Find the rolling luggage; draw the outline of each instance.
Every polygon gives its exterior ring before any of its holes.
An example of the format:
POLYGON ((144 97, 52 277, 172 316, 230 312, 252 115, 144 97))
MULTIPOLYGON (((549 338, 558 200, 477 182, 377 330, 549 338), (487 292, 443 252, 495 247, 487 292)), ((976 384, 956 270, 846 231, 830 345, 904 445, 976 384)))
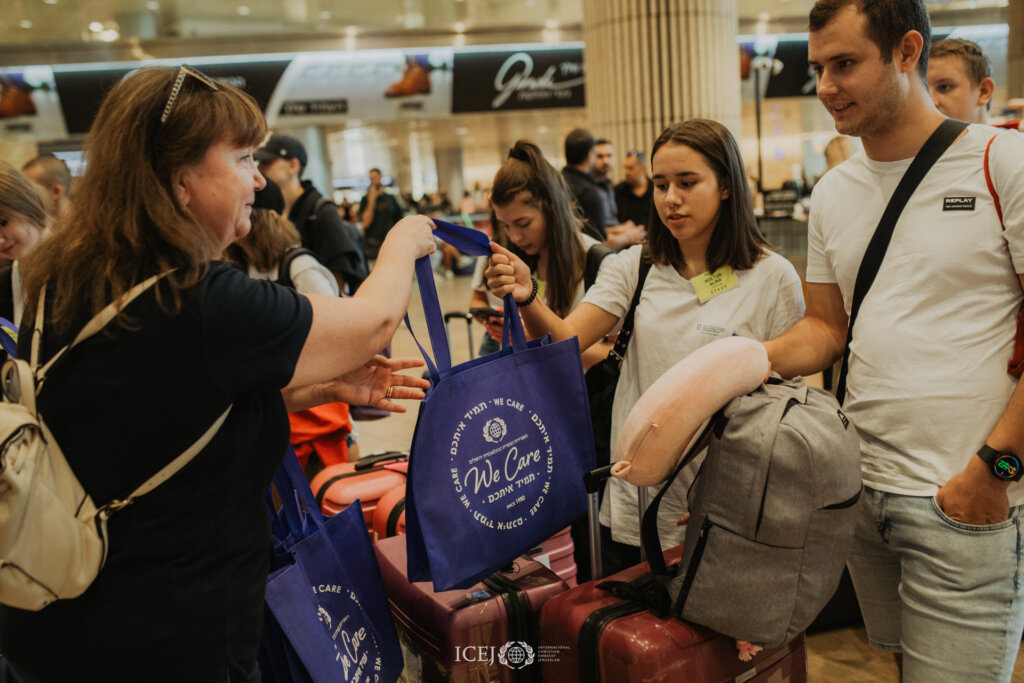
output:
POLYGON ((389 490, 382 496, 377 503, 373 514, 372 531, 377 540, 388 538, 405 533, 405 483, 403 482, 389 490))
POLYGON ((565 581, 569 588, 577 586, 577 567, 574 556, 574 546, 569 527, 565 527, 562 531, 545 541, 537 548, 527 553, 529 557, 545 565, 565 581))
POLYGON ((404 452, 388 452, 365 457, 355 462, 337 464, 325 468, 315 476, 311 484, 313 494, 324 515, 331 516, 341 511, 358 499, 361 503, 367 527, 372 531, 373 516, 378 500, 388 491, 405 483, 408 464, 408 454, 404 452))
MULTIPOLYGON (((741 661, 735 640, 706 628, 684 622, 674 617, 660 618, 650 612, 642 598, 652 587, 652 575, 646 562, 607 578, 615 583, 614 593, 599 587, 604 581, 592 580, 549 600, 542 609, 540 620, 540 648, 559 650, 556 657, 545 658, 542 664, 542 680, 563 683, 578 681, 582 683, 642 681, 699 681, 706 683, 733 681, 753 681, 779 683, 797 683, 806 681, 806 648, 803 634, 775 650, 761 651, 749 661, 741 661)), ((597 492, 609 473, 610 465, 591 472, 586 478, 591 507, 589 514, 592 562, 596 574, 600 574, 600 536, 597 521, 597 492)), ((665 560, 668 565, 680 563, 682 546, 666 551, 665 560)))
POLYGON ((403 535, 379 540, 375 548, 405 659, 404 680, 436 683, 452 681, 456 683, 538 681, 539 677, 537 620, 541 607, 551 598, 567 590, 567 584, 539 562, 521 556, 507 569, 495 573, 468 589, 434 592, 430 582, 410 582, 407 577, 406 540, 403 535))

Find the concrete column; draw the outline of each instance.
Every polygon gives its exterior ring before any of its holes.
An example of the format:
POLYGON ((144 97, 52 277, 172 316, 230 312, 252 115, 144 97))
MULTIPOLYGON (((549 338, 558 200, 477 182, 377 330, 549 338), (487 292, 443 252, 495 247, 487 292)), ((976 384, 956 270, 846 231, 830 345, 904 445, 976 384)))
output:
POLYGON ((737 0, 583 0, 583 25, 585 49, 587 111, 591 129, 595 136, 611 139, 621 157, 625 150, 636 148, 648 153, 656 137, 670 123, 697 117, 714 119, 727 126, 739 140, 741 132, 741 108, 738 47, 736 42, 738 19, 737 0))
POLYGON ((1010 0, 1007 5, 1007 21, 1009 28, 1009 33, 1007 47, 1007 99, 1024 97, 1024 0, 1010 0))

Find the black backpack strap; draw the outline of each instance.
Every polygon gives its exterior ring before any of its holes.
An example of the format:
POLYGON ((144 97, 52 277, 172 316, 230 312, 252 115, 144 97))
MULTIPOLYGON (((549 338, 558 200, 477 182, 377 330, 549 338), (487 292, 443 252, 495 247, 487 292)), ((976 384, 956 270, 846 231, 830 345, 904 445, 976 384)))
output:
POLYGON ((315 258, 314 253, 310 250, 303 247, 293 247, 286 252, 279 263, 278 272, 276 282, 292 289, 296 289, 290 275, 290 267, 295 258, 304 254, 309 254, 315 258))
POLYGON ((320 209, 326 201, 324 198, 314 191, 308 191, 293 218, 289 214, 289 217, 295 227, 299 232, 305 243, 305 225, 307 221, 311 219, 315 220, 320 209))
POLYGON ((612 253, 611 249, 602 243, 598 243, 591 246, 586 252, 584 275, 584 289, 589 290, 596 280, 601 263, 605 257, 612 253))
POLYGON ((866 250, 856 278, 846 341, 836 395, 840 405, 844 402, 851 343, 854 325, 862 303, 880 268, 896 224, 904 208, 918 186, 929 170, 969 124, 948 117, 932 134, 918 153, 905 173, 891 197, 866 250))
POLYGON ((613 347, 606 358, 609 363, 613 363, 616 367, 620 369, 633 329, 635 314, 645 281, 652 265, 647 245, 642 250, 637 283, 631 302, 629 310, 623 320, 623 324, 613 347))
POLYGON ((724 407, 710 419, 703 432, 699 438, 680 461, 671 475, 666 481, 645 512, 641 524, 641 540, 648 562, 655 577, 667 577, 669 573, 661 547, 660 536, 658 529, 658 513, 662 499, 682 469, 703 451, 710 443, 713 435, 722 433, 721 424, 725 422, 724 407))

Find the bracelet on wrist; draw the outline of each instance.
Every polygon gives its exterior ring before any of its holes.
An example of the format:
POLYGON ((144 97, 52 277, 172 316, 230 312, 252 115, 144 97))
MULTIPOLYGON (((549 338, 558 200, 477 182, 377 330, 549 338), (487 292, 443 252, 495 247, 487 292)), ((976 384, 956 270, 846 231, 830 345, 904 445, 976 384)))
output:
POLYGON ((519 307, 524 307, 530 305, 535 299, 537 295, 538 291, 538 282, 535 276, 531 276, 532 290, 528 298, 521 302, 516 302, 519 307))

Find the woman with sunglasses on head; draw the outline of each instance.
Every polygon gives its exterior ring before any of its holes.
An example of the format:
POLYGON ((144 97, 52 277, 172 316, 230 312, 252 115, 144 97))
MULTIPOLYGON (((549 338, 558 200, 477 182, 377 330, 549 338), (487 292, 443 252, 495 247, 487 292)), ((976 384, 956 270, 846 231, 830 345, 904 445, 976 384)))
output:
MULTIPOLYGON (((31 317, 42 317, 41 361, 69 343, 94 314, 149 277, 164 274, 102 330, 62 356, 49 372, 38 398, 39 408, 80 482, 99 507, 125 495, 189 447, 226 412, 226 419, 197 457, 156 489, 109 516, 107 561, 90 587, 81 596, 56 602, 34 613, 7 607, 0 610, 0 650, 8 661, 8 681, 258 681, 256 664, 269 545, 266 491, 288 443, 286 401, 293 410, 336 399, 404 411, 389 399, 422 397, 423 381, 392 372, 419 363, 378 359, 374 353, 387 344, 407 308, 414 260, 435 249, 429 220, 411 216, 395 226, 382 246, 376 269, 353 298, 305 296, 267 281, 254 280, 217 258, 229 244, 249 231, 254 192, 265 185, 251 154, 267 133, 263 115, 249 96, 186 67, 141 69, 114 87, 103 102, 87 141, 87 165, 77 202, 48 239, 24 261, 27 331, 31 317)), ((33 336, 26 332, 19 339, 23 355, 33 336)))
MULTIPOLYGON (((559 172, 547 162, 539 148, 530 141, 519 139, 511 149, 508 157, 494 177, 490 198, 492 223, 495 241, 509 250, 528 267, 538 285, 538 295, 558 316, 567 316, 579 303, 585 294, 587 262, 596 263, 609 251, 594 238, 581 232, 581 223, 573 211, 572 198, 559 172)), ((488 345, 486 340, 481 352, 494 351, 500 346, 502 319, 496 316, 484 323, 493 346, 488 345)), ((478 265, 471 307, 484 307, 489 305, 483 286, 482 268, 478 265)), ((592 348, 582 347, 584 364, 588 367, 608 353, 607 344, 597 344, 592 348)))
POLYGON ((46 232, 47 220, 44 206, 36 188, 26 176, 6 162, 0 160, 0 254, 12 262, 0 268, 0 316, 18 326, 23 311, 24 301, 21 272, 19 261, 40 243, 46 232))
MULTIPOLYGON (((739 149, 731 133, 718 122, 697 119, 668 126, 655 142, 651 153, 654 193, 648 224, 649 246, 634 246, 605 260, 597 280, 578 307, 564 319, 533 295, 529 268, 515 253, 496 245, 486 275, 491 292, 497 296, 512 292, 530 335, 552 334, 557 341, 578 335, 582 349, 608 333, 628 311, 638 282, 642 257, 649 259, 650 267, 635 314, 633 334, 626 351, 612 409, 612 462, 618 459, 614 449, 622 423, 643 392, 680 359, 713 340, 735 334, 764 341, 782 332, 802 317, 804 306, 800 281, 791 263, 770 250, 756 223, 739 149)), ((611 479, 600 511, 606 574, 639 563, 639 520, 636 487, 620 479, 611 479)), ((661 505, 660 537, 665 548, 680 544, 686 531, 674 522, 686 512, 686 493, 702 460, 698 458, 683 471, 661 505)))

